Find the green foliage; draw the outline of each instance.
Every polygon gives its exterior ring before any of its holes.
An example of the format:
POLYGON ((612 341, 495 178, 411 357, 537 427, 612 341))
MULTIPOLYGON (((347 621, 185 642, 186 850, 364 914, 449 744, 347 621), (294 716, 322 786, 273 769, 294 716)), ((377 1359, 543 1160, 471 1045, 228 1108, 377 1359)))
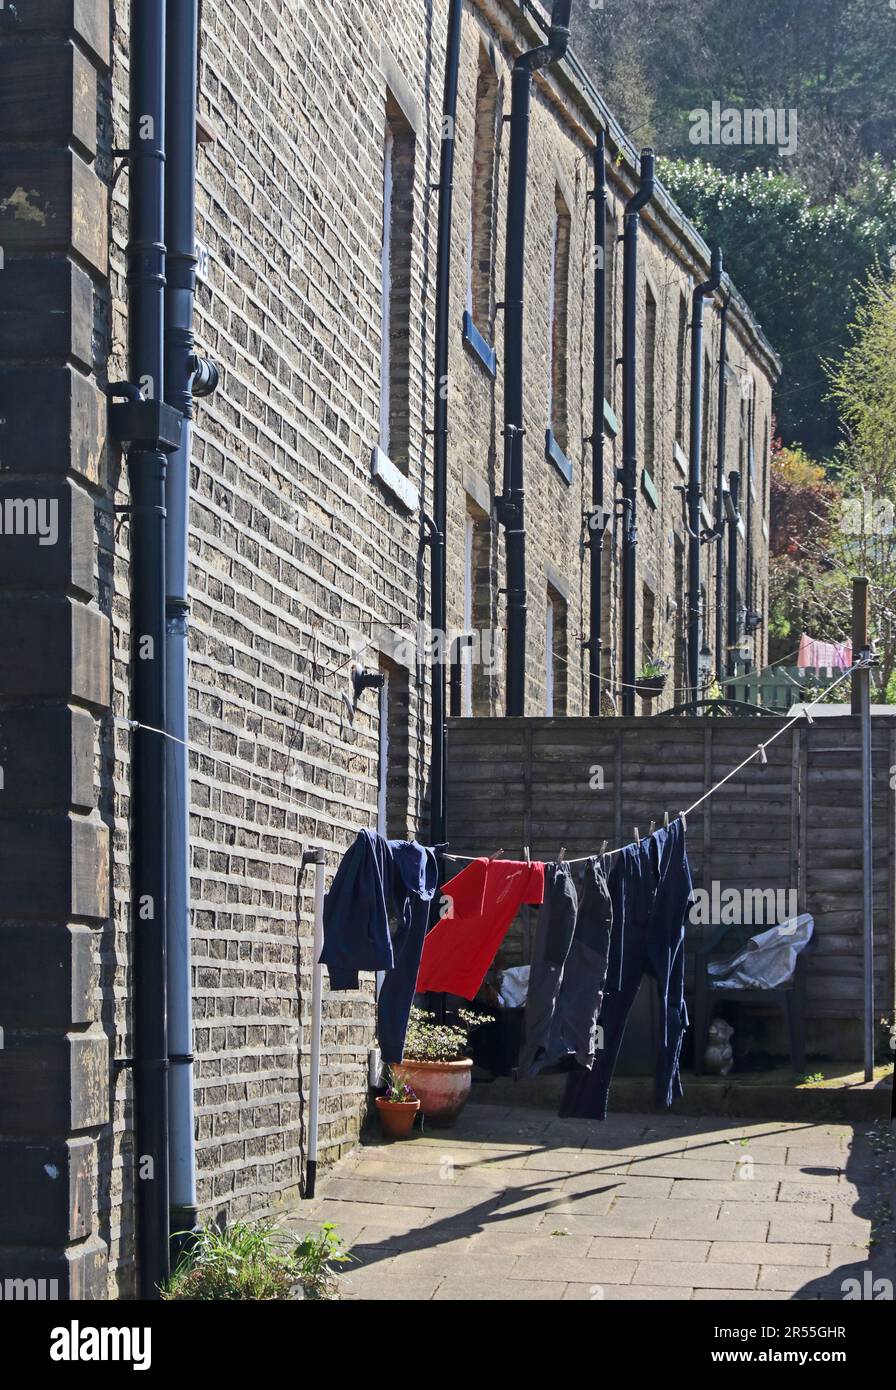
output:
POLYGON ((462 1010, 458 1014, 460 1024, 439 1024, 433 1013, 414 1007, 411 1011, 403 1059, 405 1061, 439 1061, 444 1062, 458 1060, 466 1056, 469 1033, 484 1021, 481 1016, 462 1010))
POLYGON ((636 676, 636 680, 653 680, 667 675, 671 666, 668 660, 661 656, 648 655, 636 676))
POLYGON ((847 346, 849 325, 861 302, 861 288, 878 265, 887 264, 896 234, 896 171, 874 160, 863 166, 847 192, 817 204, 793 175, 761 171, 730 175, 703 159, 660 161, 660 173, 668 189, 710 243, 723 246, 727 270, 782 358, 783 370, 777 393, 778 426, 786 443, 800 440, 812 455, 831 453, 837 441, 839 399, 830 397, 823 361, 837 356, 847 346))
POLYGON ((656 0, 603 0, 602 5, 573 5, 571 46, 635 145, 656 147, 664 182, 710 243, 722 246, 733 281, 757 315, 784 364, 777 405, 779 429, 786 444, 800 442, 818 458, 833 453, 838 437, 837 401, 828 398, 822 358, 836 357, 847 344, 846 330, 858 304, 857 291, 875 265, 887 266, 896 234, 896 10, 885 0, 656 0), (777 143, 699 144, 693 141, 696 113, 711 111, 714 101, 723 109, 782 111, 797 134, 795 152, 782 156, 777 143))
POLYGON ((309 1299, 331 1298, 336 1291, 334 1266, 352 1259, 331 1223, 325 1223, 317 1234, 310 1234, 299 1240, 271 1222, 237 1220, 222 1226, 211 1220, 197 1233, 183 1254, 161 1297, 166 1300, 221 1301, 285 1301, 293 1298, 297 1287, 309 1299))
POLYGON ((832 564, 830 553, 833 533, 839 519, 842 499, 839 488, 827 478, 824 468, 812 461, 801 448, 787 449, 774 440, 771 460, 769 598, 769 658, 774 661, 791 659, 803 632, 824 640, 839 640, 849 632, 850 596, 846 576, 832 564))
POLYGON ((896 446, 896 284, 890 276, 873 275, 864 291, 851 329, 849 346, 840 359, 828 365, 831 388, 844 422, 843 438, 835 459, 836 478, 843 497, 838 527, 832 528, 830 562, 842 576, 864 574, 870 579, 871 628, 880 663, 873 679, 887 701, 896 693, 896 446))
POLYGON ((389 1082, 383 1099, 391 1103, 407 1104, 416 1102, 418 1098, 412 1087, 401 1079, 400 1072, 399 1074, 394 1067, 389 1069, 389 1082))
POLYGON ((295 1247, 292 1258, 298 1273, 298 1280, 304 1291, 306 1298, 317 1300, 331 1298, 335 1290, 335 1278, 334 1265, 347 1263, 355 1258, 351 1255, 338 1235, 334 1223, 323 1223, 317 1234, 308 1233, 295 1247))

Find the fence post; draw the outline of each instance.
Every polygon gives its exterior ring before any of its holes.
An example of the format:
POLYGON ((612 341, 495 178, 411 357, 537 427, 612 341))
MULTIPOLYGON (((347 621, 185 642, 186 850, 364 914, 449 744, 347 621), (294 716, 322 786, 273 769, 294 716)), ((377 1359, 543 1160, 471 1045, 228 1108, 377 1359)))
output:
MULTIPOLYGON (((864 1072, 866 1082, 873 1080, 874 1058, 874 946, 873 923, 872 790, 870 691, 870 671, 867 666, 853 675, 851 683, 851 708, 853 714, 859 714, 861 719, 863 907, 863 966, 864 998, 863 1002, 864 1072)), ((852 600, 852 623, 853 661, 869 654, 868 631, 868 579, 863 577, 853 579, 852 600)))

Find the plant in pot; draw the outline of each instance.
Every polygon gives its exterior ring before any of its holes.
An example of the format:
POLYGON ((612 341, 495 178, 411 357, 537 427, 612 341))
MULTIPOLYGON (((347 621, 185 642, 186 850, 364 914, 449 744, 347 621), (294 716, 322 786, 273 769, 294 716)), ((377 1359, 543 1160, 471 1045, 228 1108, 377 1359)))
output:
POLYGON ((664 690, 668 676, 669 664, 664 658, 650 657, 643 665, 636 678, 636 692, 644 699, 652 699, 658 697, 664 690))
POLYGON ((402 1139, 408 1137, 412 1129, 415 1118, 421 1106, 420 1100, 412 1088, 394 1069, 390 1069, 389 1083, 385 1095, 376 1097, 376 1103, 383 1135, 391 1139, 402 1139))
POLYGON ((439 1023, 434 1014, 415 1007, 411 1011, 401 1068, 402 1079, 411 1085, 419 1099, 423 1116, 433 1127, 450 1127, 456 1120, 470 1094, 472 1060, 467 1054, 468 1040, 471 1030, 482 1023, 482 1018, 468 1011, 460 1010, 454 1023, 439 1023))

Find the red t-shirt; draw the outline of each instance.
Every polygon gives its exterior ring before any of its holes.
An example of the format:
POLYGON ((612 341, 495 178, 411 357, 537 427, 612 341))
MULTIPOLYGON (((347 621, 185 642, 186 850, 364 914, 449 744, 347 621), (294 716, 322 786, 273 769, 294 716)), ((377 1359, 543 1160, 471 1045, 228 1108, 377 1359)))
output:
POLYGON ((440 896, 444 914, 426 937, 417 979, 416 992, 430 991, 452 993, 471 1000, 475 997, 512 921, 522 904, 542 904, 544 889, 544 867, 542 863, 479 859, 474 861, 443 886, 440 896))

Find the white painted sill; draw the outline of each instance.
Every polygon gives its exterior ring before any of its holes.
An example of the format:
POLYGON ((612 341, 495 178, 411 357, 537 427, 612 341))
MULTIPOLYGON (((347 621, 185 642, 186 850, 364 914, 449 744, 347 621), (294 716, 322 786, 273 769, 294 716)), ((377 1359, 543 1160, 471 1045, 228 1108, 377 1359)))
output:
POLYGON ((416 512, 419 507, 419 492, 409 479, 389 458, 377 444, 372 450, 371 465, 371 473, 403 508, 410 512, 416 512))

